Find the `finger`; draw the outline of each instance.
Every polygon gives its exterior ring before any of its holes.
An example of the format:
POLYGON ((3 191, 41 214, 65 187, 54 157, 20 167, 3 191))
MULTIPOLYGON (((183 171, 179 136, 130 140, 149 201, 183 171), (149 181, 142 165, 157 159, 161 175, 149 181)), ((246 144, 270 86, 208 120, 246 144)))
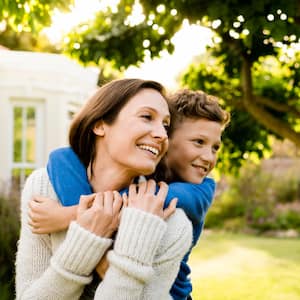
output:
POLYGON ((29 210, 33 212, 31 213, 35 213, 39 214, 43 208, 41 203, 37 202, 33 200, 27 205, 29 206, 29 210))
POLYGON ((175 198, 174 199, 173 198, 169 204, 169 206, 165 209, 164 210, 163 215, 163 219, 165 220, 171 216, 176 211, 176 207, 178 200, 179 199, 175 198))
POLYGON ((33 222, 31 218, 29 218, 28 222, 27 222, 30 227, 33 227, 33 225, 34 227, 33 222))
POLYGON ((31 230, 33 234, 34 233, 37 234, 38 232, 38 228, 34 227, 35 226, 31 226, 31 230))
POLYGON ((167 195, 169 187, 166 183, 161 181, 161 182, 158 183, 159 187, 159 192, 158 190, 157 197, 158 197, 162 200, 164 201, 167 195))
POLYGON ((135 202, 137 194, 137 188, 136 184, 130 184, 129 187, 128 192, 128 196, 127 200, 128 198, 127 205, 130 206, 131 204, 131 203, 135 202))
POLYGON ((113 213, 113 209, 114 195, 112 191, 105 191, 104 194, 104 204, 103 206, 105 211, 111 213, 111 214, 113 213))
POLYGON ((113 193, 114 197, 113 206, 113 211, 114 215, 115 213, 120 211, 123 203, 123 201, 122 197, 119 192, 115 191, 113 193))
POLYGON ((136 184, 130 184, 128 194, 129 198, 136 195, 137 193, 137 188, 136 184))
POLYGON ((126 193, 123 193, 122 196, 123 203, 123 207, 127 207, 128 205, 128 197, 126 193))
POLYGON ((32 228, 32 233, 37 234, 44 234, 45 233, 43 229, 36 227, 38 228, 32 228))
POLYGON ((31 218, 31 221, 34 217, 34 215, 31 209, 29 210, 28 211, 28 216, 30 220, 31 218))
POLYGON ((96 192, 95 198, 92 205, 93 206, 95 207, 96 206, 100 208, 103 208, 104 206, 104 194, 102 192, 98 192, 97 194, 96 192))
POLYGON ((31 228, 32 229, 37 227, 37 225, 35 221, 32 220, 34 219, 29 218, 28 223, 28 224, 31 228))
POLYGON ((147 184, 146 193, 155 194, 156 188, 156 183, 153 179, 149 179, 151 180, 148 180, 147 184))
POLYGON ((34 199, 32 199, 28 202, 28 206, 31 211, 34 207, 35 205, 34 199))
POLYGON ((138 192, 140 195, 144 195, 146 191, 147 187, 147 182, 145 181, 143 182, 142 182, 138 184, 138 192))
POLYGON ((42 203, 45 199, 45 198, 41 196, 37 196, 37 195, 33 197, 32 200, 33 201, 37 203, 42 203))
POLYGON ((91 203, 93 202, 96 195, 97 194, 92 194, 90 195, 81 195, 80 198, 78 209, 78 210, 82 211, 80 210, 87 210, 89 208, 91 203))

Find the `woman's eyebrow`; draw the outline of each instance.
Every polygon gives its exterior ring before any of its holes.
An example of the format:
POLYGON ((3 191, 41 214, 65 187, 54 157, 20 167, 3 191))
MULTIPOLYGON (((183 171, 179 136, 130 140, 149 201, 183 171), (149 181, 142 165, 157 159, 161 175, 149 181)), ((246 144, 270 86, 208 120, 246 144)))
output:
MULTIPOLYGON (((139 110, 144 110, 142 109, 150 110, 157 113, 158 112, 159 112, 161 111, 157 109, 152 107, 146 106, 142 106, 137 109, 139 110)), ((166 117, 171 118, 171 117, 170 113, 169 113, 165 115, 166 117)))

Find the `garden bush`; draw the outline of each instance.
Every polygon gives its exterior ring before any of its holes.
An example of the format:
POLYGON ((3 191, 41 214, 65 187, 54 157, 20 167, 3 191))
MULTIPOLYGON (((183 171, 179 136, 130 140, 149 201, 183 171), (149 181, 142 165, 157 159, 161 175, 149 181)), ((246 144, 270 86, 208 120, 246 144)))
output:
POLYGON ((6 300, 15 299, 14 295, 15 261, 15 257, 20 225, 19 220, 19 204, 17 199, 13 197, 0 196, 0 262, 0 300, 6 300))
POLYGON ((236 231, 252 228, 260 232, 272 230, 281 230, 294 229, 300 232, 300 202, 299 195, 300 185, 299 166, 291 164, 290 168, 283 168, 275 171, 271 168, 267 169, 260 165, 256 165, 248 163, 241 169, 238 177, 226 177, 227 187, 222 192, 218 191, 216 198, 207 215, 205 228, 221 228, 236 231), (295 206, 299 210, 295 212, 295 206))

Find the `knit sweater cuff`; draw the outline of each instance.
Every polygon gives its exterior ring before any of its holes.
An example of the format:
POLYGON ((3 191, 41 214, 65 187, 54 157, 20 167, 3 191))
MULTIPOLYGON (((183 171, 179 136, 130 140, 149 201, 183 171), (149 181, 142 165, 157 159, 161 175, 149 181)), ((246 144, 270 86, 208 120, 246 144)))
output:
POLYGON ((75 275, 84 276, 89 276, 95 268, 97 264, 106 251, 112 243, 112 239, 103 238, 96 235, 80 226, 79 224, 74 221, 70 225, 65 239, 64 241, 57 250, 51 260, 52 266, 64 273, 69 271, 75 275))
POLYGON ((114 247, 116 254, 128 257, 144 264, 151 265, 157 248, 167 228, 167 224, 158 216, 133 208, 126 208, 122 213, 120 225, 114 247))

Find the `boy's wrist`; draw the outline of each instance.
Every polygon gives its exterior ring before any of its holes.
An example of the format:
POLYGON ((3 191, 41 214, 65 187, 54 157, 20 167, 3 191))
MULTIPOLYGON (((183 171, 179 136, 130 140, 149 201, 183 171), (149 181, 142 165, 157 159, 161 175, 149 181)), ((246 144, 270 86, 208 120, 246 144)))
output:
POLYGON ((63 223, 62 221, 62 226, 64 230, 68 228, 71 222, 71 221, 76 220, 77 208, 77 206, 70 206, 66 207, 64 206, 61 208, 63 208, 61 212, 62 212, 62 217, 63 223))

